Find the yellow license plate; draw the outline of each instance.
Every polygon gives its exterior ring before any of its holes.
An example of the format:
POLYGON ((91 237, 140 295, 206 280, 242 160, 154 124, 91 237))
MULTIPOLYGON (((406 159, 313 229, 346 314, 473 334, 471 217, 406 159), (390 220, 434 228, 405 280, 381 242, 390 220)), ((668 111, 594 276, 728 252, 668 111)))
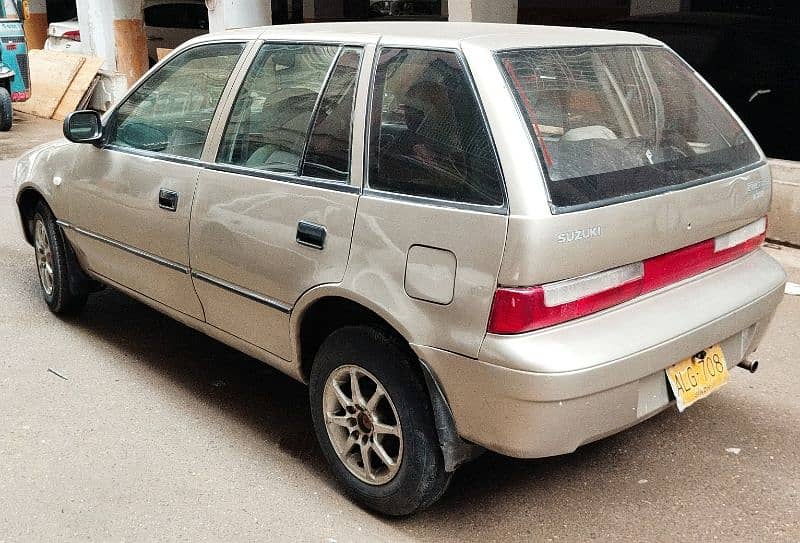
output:
POLYGON ((728 371, 722 349, 719 345, 715 345, 666 369, 666 374, 677 402, 677 406, 680 412, 728 382, 728 371))

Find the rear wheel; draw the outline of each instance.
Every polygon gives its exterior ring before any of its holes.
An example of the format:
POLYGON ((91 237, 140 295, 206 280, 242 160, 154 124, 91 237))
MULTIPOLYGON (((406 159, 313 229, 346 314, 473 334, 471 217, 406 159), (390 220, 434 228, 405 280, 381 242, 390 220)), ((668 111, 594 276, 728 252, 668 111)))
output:
POLYGON ((40 202, 36 207, 33 219, 33 237, 37 270, 44 299, 51 311, 58 314, 63 313, 77 312, 85 305, 89 290, 89 282, 80 270, 68 245, 50 210, 44 203, 40 202))
POLYGON ((312 414, 316 434, 323 452, 334 473, 350 495, 363 506, 388 515, 407 515, 434 503, 446 490, 452 475, 444 470, 444 460, 439 445, 429 398, 412 354, 394 335, 380 328, 368 326, 350 326, 335 331, 322 343, 312 368, 309 391, 312 414))
POLYGON ((0 131, 8 131, 12 128, 13 120, 13 108, 11 96, 8 90, 4 87, 0 87, 0 131))

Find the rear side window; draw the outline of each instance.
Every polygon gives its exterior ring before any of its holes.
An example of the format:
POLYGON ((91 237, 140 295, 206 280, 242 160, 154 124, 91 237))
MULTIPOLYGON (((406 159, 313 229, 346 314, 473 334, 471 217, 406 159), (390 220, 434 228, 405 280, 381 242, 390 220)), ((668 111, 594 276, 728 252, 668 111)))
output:
POLYGON ((356 48, 345 48, 341 52, 318 105, 308 142, 306 154, 301 175, 345 182, 349 179, 349 171, 351 147, 352 116, 356 86, 361 57, 361 50, 356 48))
POLYGON ((520 50, 500 53, 499 59, 509 84, 524 116, 544 168, 552 205, 563 210, 592 207, 676 189, 749 166, 759 161, 760 155, 740 125, 686 64, 668 50, 660 47, 610 46, 520 50))
POLYGON ((285 44, 265 44, 253 62, 238 94, 226 128, 217 158, 217 162, 273 172, 298 175, 310 125, 322 88, 332 64, 340 49, 334 46, 285 44))
POLYGON ((373 91, 370 136, 369 165, 369 186, 375 189, 391 192, 460 202, 495 206, 503 203, 502 181, 493 146, 477 100, 463 66, 455 53, 450 52, 410 49, 383 49, 380 55, 373 91))

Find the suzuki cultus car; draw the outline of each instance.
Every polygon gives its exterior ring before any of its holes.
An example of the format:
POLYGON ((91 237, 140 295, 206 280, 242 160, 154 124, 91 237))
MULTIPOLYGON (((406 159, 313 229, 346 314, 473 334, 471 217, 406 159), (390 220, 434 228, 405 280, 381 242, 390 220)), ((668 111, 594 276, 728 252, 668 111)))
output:
POLYGON ((455 468, 487 449, 522 459, 559 455, 640 422, 669 407, 683 410, 726 383, 734 366, 755 369, 753 354, 782 296, 785 271, 762 250, 772 184, 765 157, 741 121, 696 72, 662 43, 640 35, 613 31, 506 25, 415 23, 316 24, 240 30, 199 38, 182 46, 151 71, 109 113, 75 112, 64 123, 65 138, 23 156, 16 168, 16 200, 25 237, 33 247, 44 299, 55 314, 78 310, 100 284, 115 288, 308 384, 312 419, 321 450, 344 489, 364 506, 391 515, 407 514, 434 503, 445 491, 455 468))

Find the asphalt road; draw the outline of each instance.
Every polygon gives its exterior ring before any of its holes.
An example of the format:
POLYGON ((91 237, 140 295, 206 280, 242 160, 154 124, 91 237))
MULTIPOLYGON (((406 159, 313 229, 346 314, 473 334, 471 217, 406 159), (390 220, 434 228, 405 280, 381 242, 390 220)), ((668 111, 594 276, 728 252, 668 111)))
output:
MULTIPOLYGON (((402 520, 385 519, 363 511, 339 494, 313 438, 305 387, 269 368, 111 290, 95 295, 81 316, 63 320, 50 314, 40 296, 31 248, 19 237, 9 196, 13 160, 0 164, 0 269, 0 542, 23 541, 464 541, 701 540, 742 541, 800 541, 800 381, 800 296, 786 296, 758 354, 762 369, 754 375, 735 369, 727 386, 681 415, 674 408, 628 431, 584 447, 572 455, 535 461, 519 461, 488 453, 459 471, 444 499, 427 512, 402 520)), ((58 134, 57 124, 29 119, 15 127, 15 143, 0 135, 0 152, 15 155, 45 134, 58 134)), ((800 283, 800 250, 770 250, 800 283)))

